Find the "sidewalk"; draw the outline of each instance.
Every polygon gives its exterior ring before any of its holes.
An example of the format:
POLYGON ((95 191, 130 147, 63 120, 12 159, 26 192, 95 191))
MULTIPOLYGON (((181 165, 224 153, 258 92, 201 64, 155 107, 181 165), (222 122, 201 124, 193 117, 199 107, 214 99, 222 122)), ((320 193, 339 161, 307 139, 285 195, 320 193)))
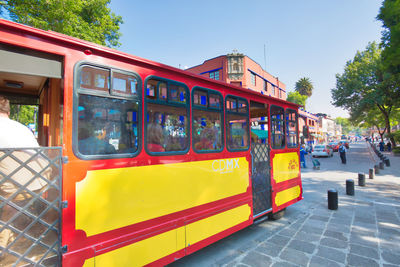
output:
POLYGON ((316 171, 311 168, 302 170, 304 196, 303 200, 288 208, 284 218, 278 221, 265 221, 252 226, 217 243, 173 264, 173 266, 321 266, 386 266, 400 266, 400 157, 388 156, 391 162, 391 167, 386 167, 372 179, 368 179, 368 170, 379 162, 377 157, 369 152, 367 143, 352 144, 348 154, 348 164, 342 166, 336 152, 333 158, 321 159, 321 170, 316 171), (335 211, 327 209, 327 191, 330 187, 337 189, 339 194, 339 208, 335 211), (345 192, 345 179, 353 179, 355 183, 355 196, 347 196, 345 192), (366 187, 358 187, 358 172, 366 173, 366 187))

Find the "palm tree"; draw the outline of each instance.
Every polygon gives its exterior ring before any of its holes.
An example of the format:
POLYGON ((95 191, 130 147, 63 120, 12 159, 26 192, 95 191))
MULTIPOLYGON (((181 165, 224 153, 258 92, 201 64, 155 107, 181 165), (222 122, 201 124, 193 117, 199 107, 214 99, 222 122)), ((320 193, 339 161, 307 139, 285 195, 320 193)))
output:
POLYGON ((310 79, 311 78, 303 77, 298 80, 295 85, 295 90, 301 94, 301 95, 305 95, 309 97, 312 95, 313 87, 312 83, 310 79))

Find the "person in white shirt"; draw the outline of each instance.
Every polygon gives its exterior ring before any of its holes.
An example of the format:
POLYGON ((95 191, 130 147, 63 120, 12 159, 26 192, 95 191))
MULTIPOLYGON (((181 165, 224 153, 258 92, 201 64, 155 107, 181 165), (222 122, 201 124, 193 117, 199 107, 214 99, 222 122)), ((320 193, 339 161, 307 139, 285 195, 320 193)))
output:
MULTIPOLYGON (((33 196, 28 192, 38 192, 47 184, 44 180, 37 177, 39 172, 42 177, 49 179, 52 171, 46 160, 39 156, 35 155, 35 151, 27 149, 15 150, 8 152, 3 149, 16 148, 35 148, 40 147, 32 132, 24 125, 9 118, 10 112, 10 105, 8 99, 0 95, 0 195, 5 199, 15 203, 20 207, 24 207, 33 196), (27 190, 17 191, 21 186, 25 186, 27 190), (25 163, 29 168, 21 166, 21 162, 25 163)), ((9 229, 4 226, 5 222, 14 215, 17 211, 7 204, 0 206, 0 219, 3 223, 0 227, 0 247, 5 248, 10 241, 14 238, 15 234, 9 229)))
POLYGON ((22 124, 9 118, 10 112, 10 107, 9 100, 4 97, 5 96, 0 96, 0 148, 20 148, 35 147, 39 147, 38 143, 36 139, 30 129, 22 124))

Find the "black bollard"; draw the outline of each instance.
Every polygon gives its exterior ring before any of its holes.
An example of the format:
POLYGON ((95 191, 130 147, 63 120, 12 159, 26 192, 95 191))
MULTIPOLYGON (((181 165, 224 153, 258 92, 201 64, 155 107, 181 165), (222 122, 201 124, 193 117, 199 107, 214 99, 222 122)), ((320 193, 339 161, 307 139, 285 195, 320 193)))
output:
POLYGON ((379 166, 377 165, 374 166, 375 174, 379 174, 379 166))
POLYGON ((352 179, 347 179, 346 182, 346 194, 349 195, 354 196, 355 192, 354 185, 354 180, 352 179))
POLYGON ((328 192, 328 209, 333 210, 337 210, 338 208, 338 193, 336 189, 329 189, 328 192))
POLYGON ((361 186, 365 186, 365 174, 361 173, 359 173, 358 176, 358 185, 361 186))
POLYGON ((379 162, 379 169, 382 169, 383 171, 384 167, 384 163, 383 162, 379 162))
POLYGON ((374 179, 374 169, 369 169, 369 179, 374 179))
POLYGON ((384 161, 387 167, 390 167, 390 160, 387 158, 386 157, 384 161))

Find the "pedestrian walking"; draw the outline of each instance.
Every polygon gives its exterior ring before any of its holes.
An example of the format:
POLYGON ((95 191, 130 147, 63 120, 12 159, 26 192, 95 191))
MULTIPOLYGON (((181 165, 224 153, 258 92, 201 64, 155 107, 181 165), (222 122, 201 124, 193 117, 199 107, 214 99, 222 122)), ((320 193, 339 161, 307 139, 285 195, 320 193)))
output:
POLYGON ((388 152, 391 152, 392 146, 391 142, 389 140, 387 144, 386 143, 388 152))
POLYGON ((384 143, 382 139, 380 143, 379 141, 379 148, 382 153, 384 150, 385 143, 384 143))
POLYGON ((300 149, 300 161, 303 168, 307 168, 306 166, 305 155, 307 155, 308 154, 305 148, 305 144, 303 144, 300 149))
POLYGON ((342 163, 342 164, 346 164, 346 154, 347 150, 343 142, 340 142, 340 145, 338 150, 339 152, 342 163))

